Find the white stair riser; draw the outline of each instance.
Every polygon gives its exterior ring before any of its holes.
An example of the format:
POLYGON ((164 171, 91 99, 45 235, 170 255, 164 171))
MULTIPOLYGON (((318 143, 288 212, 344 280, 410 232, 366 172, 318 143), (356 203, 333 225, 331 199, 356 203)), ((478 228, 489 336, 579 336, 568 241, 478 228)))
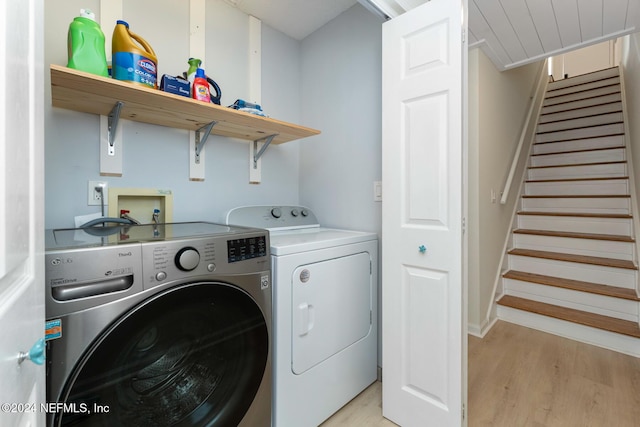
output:
POLYGON ((622 103, 618 101, 616 102, 611 102, 604 104, 593 105, 587 107, 579 108, 551 113, 542 113, 538 122, 540 124, 548 124, 556 122, 562 122, 575 119, 596 116, 611 113, 616 113, 622 111, 622 103))
POLYGON ((624 127, 622 123, 605 125, 569 130, 539 134, 536 134, 535 141, 537 143, 560 141, 596 137, 619 134, 624 133, 624 127))
POLYGON ((536 154, 557 153, 571 151, 595 149, 609 147, 609 148, 618 147, 624 147, 624 139, 623 135, 615 135, 611 136, 608 136, 596 138, 590 138, 578 140, 572 140, 559 142, 549 143, 534 144, 532 154, 536 154))
POLYGON ((527 182, 525 185, 525 194, 528 195, 629 195, 628 179, 617 179, 615 180, 574 181, 527 182))
POLYGON ((562 106, 559 108, 565 108, 565 104, 576 102, 596 97, 605 96, 621 92, 621 88, 620 85, 613 85, 609 86, 601 87, 578 93, 573 93, 561 96, 545 98, 543 102, 543 108, 562 106))
POLYGON ((620 102, 622 98, 620 91, 610 91, 613 93, 608 93, 600 96, 578 100, 570 102, 547 106, 542 108, 541 113, 543 115, 551 114, 559 112, 595 106, 607 103, 611 103, 620 102))
POLYGON ((518 228, 525 229, 576 232, 602 234, 610 234, 626 236, 632 236, 631 231, 632 223, 630 218, 602 218, 580 217, 567 217, 536 215, 519 214, 517 220, 518 224, 518 228))
POLYGON ((549 123, 539 124, 537 128, 537 133, 552 132, 585 127, 618 123, 623 121, 623 117, 622 112, 613 112, 611 113, 598 115, 590 117, 581 117, 568 120, 557 121, 549 123))
POLYGON ((593 81, 585 81, 584 83, 577 86, 572 86, 561 88, 554 88, 551 90, 546 91, 550 97, 555 97, 563 95, 574 94, 578 95, 586 91, 607 86, 616 85, 620 84, 620 80, 619 76, 614 76, 604 79, 600 79, 593 81))
POLYGON ((522 210, 527 211, 554 212, 559 213, 587 213, 610 214, 619 214, 630 215, 630 198, 555 198, 551 199, 541 198, 524 198, 522 201, 522 210))
POLYGON ((616 351, 636 357, 640 357, 640 348, 637 338, 610 332, 546 316, 498 305, 497 308, 497 316, 499 319, 564 337, 589 344, 598 346, 616 351))
POLYGON ((616 318, 631 321, 638 322, 638 313, 639 303, 634 301, 567 289, 511 279, 504 279, 505 294, 545 303, 569 308, 616 318))
POLYGON ((528 180, 547 179, 582 178, 609 177, 624 177, 628 176, 627 167, 626 163, 612 163, 610 164, 584 165, 578 166, 571 166, 532 168, 528 168, 528 180))
POLYGON ((594 81, 617 77, 619 76, 619 70, 615 67, 599 70, 591 73, 580 75, 566 79, 562 79, 551 82, 548 83, 547 90, 552 91, 559 89, 570 87, 580 87, 581 84, 594 81))
POLYGON ((565 253, 580 255, 619 259, 632 261, 634 258, 634 244, 630 242, 610 241, 589 239, 549 236, 513 233, 513 245, 517 248, 545 251, 565 253))
POLYGON ((626 269, 555 260, 508 254, 508 259, 509 269, 530 273, 539 274, 543 274, 554 277, 584 281, 600 284, 621 287, 631 289, 635 289, 636 270, 632 270, 626 269))
POLYGON ((625 148, 610 148, 612 149, 555 154, 548 154, 531 156, 531 166, 544 166, 565 165, 589 163, 622 161, 626 160, 625 153, 625 148))
POLYGON ((567 88, 560 91, 548 91, 543 102, 543 106, 557 105, 558 104, 584 99, 620 91, 620 84, 615 82, 620 80, 618 78, 609 81, 610 85, 591 85, 589 89, 585 86, 582 87, 583 90, 576 91, 576 88, 567 88))

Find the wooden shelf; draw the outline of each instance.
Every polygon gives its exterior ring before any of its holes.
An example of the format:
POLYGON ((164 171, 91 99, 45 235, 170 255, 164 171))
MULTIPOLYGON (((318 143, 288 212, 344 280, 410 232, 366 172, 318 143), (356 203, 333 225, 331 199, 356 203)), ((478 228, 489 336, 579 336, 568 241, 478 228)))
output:
POLYGON ((243 112, 213 104, 208 104, 188 98, 133 84, 99 76, 52 64, 50 68, 51 74, 52 104, 55 107, 107 116, 118 101, 123 102, 119 118, 135 121, 195 131, 215 121, 216 123, 211 132, 213 134, 253 141, 275 134, 272 143, 279 144, 319 134, 317 130, 243 112))

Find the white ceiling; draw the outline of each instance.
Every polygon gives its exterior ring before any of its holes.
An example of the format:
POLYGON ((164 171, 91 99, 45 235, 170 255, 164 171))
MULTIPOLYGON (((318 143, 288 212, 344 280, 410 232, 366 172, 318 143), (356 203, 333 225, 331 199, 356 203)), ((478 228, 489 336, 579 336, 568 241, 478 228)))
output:
POLYGON ((469 47, 479 46, 500 70, 504 70, 618 37, 627 34, 640 31, 640 9, 638 0, 469 0, 469 47))
MULTIPOLYGON (((640 0, 468 0, 469 10, 469 47, 480 47, 501 71, 635 32, 640 30, 640 0)), ((358 2, 375 4, 389 16, 394 17, 429 0, 225 0, 226 2, 248 14, 258 18, 268 25, 296 39, 301 40, 358 2)))
POLYGON ((260 19, 264 23, 297 40, 301 40, 327 23, 357 3, 357 0, 224 0, 229 4, 248 14, 260 19))

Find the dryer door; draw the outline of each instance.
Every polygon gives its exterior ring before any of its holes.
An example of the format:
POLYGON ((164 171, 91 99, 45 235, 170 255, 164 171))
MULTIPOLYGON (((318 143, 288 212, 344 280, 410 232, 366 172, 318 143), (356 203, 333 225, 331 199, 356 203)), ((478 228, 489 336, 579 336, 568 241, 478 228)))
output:
POLYGON ((293 272, 292 283, 292 369, 295 374, 301 374, 368 335, 372 328, 372 298, 373 286, 371 278, 371 264, 369 252, 360 253, 297 267, 293 272))
POLYGON ((237 288, 223 283, 209 282, 188 284, 163 292, 145 301, 125 314, 104 332, 85 353, 71 375, 59 400, 65 404, 64 410, 55 415, 54 425, 110 426, 237 426, 253 402, 267 366, 269 346, 267 325, 259 307, 249 295, 237 288))

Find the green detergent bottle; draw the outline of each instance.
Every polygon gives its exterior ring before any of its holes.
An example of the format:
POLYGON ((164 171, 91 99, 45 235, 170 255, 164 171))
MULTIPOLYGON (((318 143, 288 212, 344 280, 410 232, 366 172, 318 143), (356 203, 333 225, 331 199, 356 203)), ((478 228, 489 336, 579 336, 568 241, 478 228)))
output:
POLYGON ((70 24, 68 32, 68 62, 67 67, 103 76, 108 77, 108 72, 105 51, 105 37, 99 25, 95 20, 95 15, 90 9, 80 9, 80 16, 75 18, 70 24))

